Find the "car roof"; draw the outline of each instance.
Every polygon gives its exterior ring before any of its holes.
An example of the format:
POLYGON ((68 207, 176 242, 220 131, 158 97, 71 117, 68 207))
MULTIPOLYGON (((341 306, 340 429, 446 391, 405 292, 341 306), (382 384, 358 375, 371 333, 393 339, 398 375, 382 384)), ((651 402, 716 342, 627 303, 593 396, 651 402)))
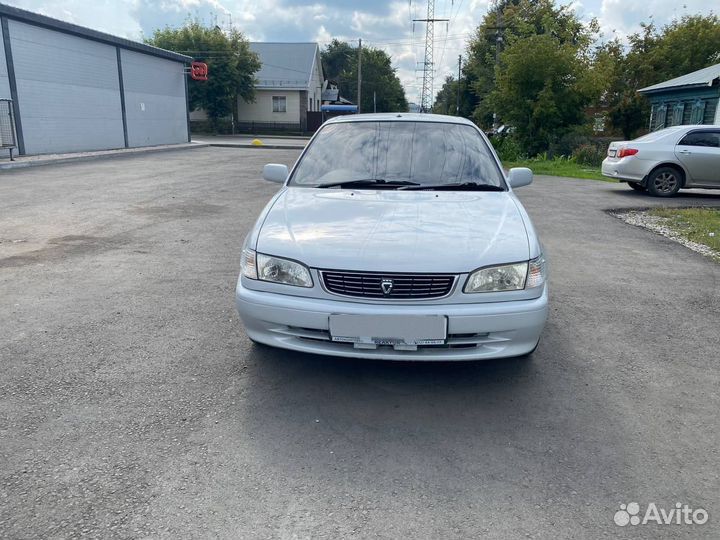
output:
POLYGON ((403 121, 422 122, 449 123, 474 126, 476 125, 469 120, 462 117, 444 115, 420 113, 399 112, 395 113, 377 113, 344 115, 331 118, 325 123, 345 123, 375 121, 403 121))
POLYGON ((668 137, 681 135, 682 136, 691 131, 702 129, 711 129, 715 130, 720 129, 719 125, 697 124, 691 125, 683 125, 671 126, 654 131, 652 131, 646 134, 636 138, 632 141, 647 142, 656 141, 668 137))

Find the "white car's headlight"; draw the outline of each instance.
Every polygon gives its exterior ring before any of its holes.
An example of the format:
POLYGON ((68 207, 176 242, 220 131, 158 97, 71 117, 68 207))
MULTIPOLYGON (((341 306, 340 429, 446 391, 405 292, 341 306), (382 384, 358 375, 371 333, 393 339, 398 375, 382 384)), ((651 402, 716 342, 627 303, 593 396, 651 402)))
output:
POLYGON ((495 292, 521 290, 525 288, 532 288, 544 285, 546 274, 545 258, 542 255, 528 262, 517 263, 484 268, 473 272, 468 278, 464 288, 465 293, 495 292))
POLYGON ((302 264, 298 262, 282 258, 261 254, 249 249, 244 249, 242 253, 241 262, 241 270, 243 275, 248 278, 301 287, 313 287, 312 279, 308 268, 302 264))

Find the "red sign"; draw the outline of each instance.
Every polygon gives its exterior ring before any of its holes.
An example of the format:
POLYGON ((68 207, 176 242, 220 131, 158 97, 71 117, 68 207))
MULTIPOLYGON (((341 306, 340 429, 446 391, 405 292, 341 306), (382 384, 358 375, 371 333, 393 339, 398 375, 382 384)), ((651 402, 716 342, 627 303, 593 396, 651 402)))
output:
POLYGON ((190 70, 191 78, 195 80, 208 81, 208 67, 206 63, 194 61, 192 61, 190 70))

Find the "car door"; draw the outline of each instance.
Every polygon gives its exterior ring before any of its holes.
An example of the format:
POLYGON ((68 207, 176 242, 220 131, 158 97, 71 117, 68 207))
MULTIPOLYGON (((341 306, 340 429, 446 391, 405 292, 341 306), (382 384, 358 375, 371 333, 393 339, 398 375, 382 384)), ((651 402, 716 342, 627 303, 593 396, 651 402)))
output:
POLYGON ((675 151, 676 156, 685 167, 689 174, 688 184, 699 185, 720 186, 720 129, 698 129, 690 132, 683 137, 676 146, 675 151))

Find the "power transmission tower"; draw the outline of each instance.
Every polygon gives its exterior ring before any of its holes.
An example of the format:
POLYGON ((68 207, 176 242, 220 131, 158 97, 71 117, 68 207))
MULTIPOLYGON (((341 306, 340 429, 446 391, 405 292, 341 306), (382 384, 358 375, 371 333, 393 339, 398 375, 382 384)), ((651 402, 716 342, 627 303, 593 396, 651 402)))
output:
POLYGON ((435 19, 434 14, 435 0, 427 0, 427 14, 425 19, 413 19, 413 22, 426 22, 425 50, 424 61, 422 65, 422 86, 420 107, 422 113, 430 112, 432 105, 433 97, 433 73, 434 25, 435 22, 446 22, 450 19, 435 19))

